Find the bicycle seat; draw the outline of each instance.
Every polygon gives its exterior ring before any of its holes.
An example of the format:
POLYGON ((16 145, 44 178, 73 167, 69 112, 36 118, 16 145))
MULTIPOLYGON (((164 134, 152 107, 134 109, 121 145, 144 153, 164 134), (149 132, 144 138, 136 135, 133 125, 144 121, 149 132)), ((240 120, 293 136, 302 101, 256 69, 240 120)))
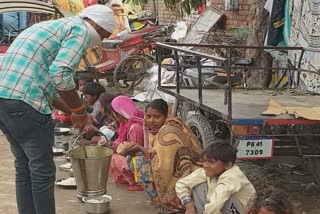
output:
POLYGON ((241 58, 243 57, 236 57, 232 58, 232 64, 237 65, 249 65, 253 63, 254 61, 254 59, 253 58, 245 57, 241 58))

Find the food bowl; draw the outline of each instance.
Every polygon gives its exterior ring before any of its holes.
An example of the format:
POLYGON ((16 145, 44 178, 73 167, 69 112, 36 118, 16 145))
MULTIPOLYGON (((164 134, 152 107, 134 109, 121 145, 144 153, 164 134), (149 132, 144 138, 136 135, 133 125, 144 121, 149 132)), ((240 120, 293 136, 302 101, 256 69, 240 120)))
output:
POLYGON ((59 127, 55 127, 57 128, 54 128, 54 133, 57 135, 66 135, 72 130, 69 128, 59 127))
POLYGON ((83 201, 86 213, 91 214, 103 214, 109 212, 110 208, 110 203, 112 199, 112 197, 108 195, 101 195, 103 196, 95 197, 83 197, 82 200, 83 201))

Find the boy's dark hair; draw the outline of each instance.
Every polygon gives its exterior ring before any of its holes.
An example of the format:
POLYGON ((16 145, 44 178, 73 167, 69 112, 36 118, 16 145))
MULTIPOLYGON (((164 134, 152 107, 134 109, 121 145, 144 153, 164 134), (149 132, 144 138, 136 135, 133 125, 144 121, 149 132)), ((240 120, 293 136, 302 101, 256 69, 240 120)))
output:
POLYGON ((145 111, 149 108, 155 109, 162 113, 165 116, 169 115, 168 114, 168 106, 167 102, 162 99, 156 99, 154 100, 145 107, 145 111))
POLYGON ((206 147, 203 151, 202 156, 207 159, 216 160, 218 161, 219 160, 226 163, 229 162, 235 163, 236 159, 236 157, 237 149, 230 144, 226 142, 219 140, 217 140, 206 147))
POLYGON ((257 214, 261 208, 263 208, 269 211, 271 211, 277 214, 289 214, 293 213, 293 209, 289 199, 289 196, 284 191, 279 189, 274 189, 273 187, 269 187, 257 193, 256 197, 250 202, 249 207, 248 214, 257 214))
POLYGON ((100 95, 99 100, 101 107, 104 109, 105 113, 110 114, 111 114, 112 110, 111 104, 113 99, 118 96, 116 94, 112 94, 105 92, 100 95))
POLYGON ((94 82, 94 80, 91 75, 85 74, 81 74, 80 76, 79 74, 78 80, 81 80, 87 82, 87 83, 94 82))
POLYGON ((105 88, 99 83, 95 82, 90 82, 88 83, 87 83, 83 89, 83 94, 87 94, 92 96, 96 96, 98 99, 100 95, 105 92, 105 88))

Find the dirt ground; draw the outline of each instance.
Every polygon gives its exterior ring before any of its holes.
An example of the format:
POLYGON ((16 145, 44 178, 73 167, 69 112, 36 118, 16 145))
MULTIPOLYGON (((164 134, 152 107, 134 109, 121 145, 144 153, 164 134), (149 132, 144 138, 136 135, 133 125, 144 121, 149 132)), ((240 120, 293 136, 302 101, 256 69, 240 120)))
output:
MULTIPOLYGON (((15 194, 15 183, 14 160, 10 150, 9 144, 2 133, 0 131, 0 197, 1 201, 0 206, 0 214, 17 214, 15 194)), ((108 188, 108 192, 113 198, 111 205, 111 214, 123 214, 127 213, 134 214, 150 214, 157 213, 157 209, 143 192, 131 192, 127 191, 127 187, 124 185, 117 186, 113 184, 111 179, 109 177, 108 188)), ((70 189, 63 189, 56 187, 55 192, 57 214, 85 213, 83 206, 76 197, 76 190, 70 189)), ((58 155, 55 160, 57 166, 61 164, 66 163, 65 159, 58 155)), ((57 179, 68 177, 68 173, 59 171, 57 168, 57 179)))
MULTIPOLYGON (((288 192, 292 201, 296 213, 302 214, 320 214, 320 188, 312 182, 312 176, 305 166, 305 164, 301 159, 295 158, 274 158, 273 160, 263 164, 258 164, 251 162, 239 162, 238 164, 246 173, 248 177, 254 184, 257 190, 260 190, 271 185, 283 189, 288 192)), ((0 197, 1 201, 0 206, 0 214, 17 214, 15 195, 15 188, 13 158, 9 146, 2 133, 0 133, 0 197)), ((111 213, 118 214, 148 214, 157 213, 157 207, 149 201, 146 195, 142 192, 128 192, 125 185, 117 186, 113 184, 109 177, 108 188, 108 192, 113 198, 111 205, 111 213)), ((77 199, 75 190, 56 188, 56 205, 58 214, 85 213, 82 205, 77 199)), ((64 158, 58 155, 55 159, 57 166, 66 162, 64 158)), ((68 173, 62 172, 57 169, 57 179, 68 177, 68 173)))

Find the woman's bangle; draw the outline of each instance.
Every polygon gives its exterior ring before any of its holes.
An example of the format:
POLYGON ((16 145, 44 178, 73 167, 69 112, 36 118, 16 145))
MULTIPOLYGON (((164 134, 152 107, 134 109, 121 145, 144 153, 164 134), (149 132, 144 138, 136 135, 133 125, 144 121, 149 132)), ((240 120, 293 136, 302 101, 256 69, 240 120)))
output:
POLYGON ((82 111, 85 110, 85 105, 83 104, 79 107, 74 109, 70 108, 72 113, 75 113, 76 114, 80 112, 84 112, 82 111))

